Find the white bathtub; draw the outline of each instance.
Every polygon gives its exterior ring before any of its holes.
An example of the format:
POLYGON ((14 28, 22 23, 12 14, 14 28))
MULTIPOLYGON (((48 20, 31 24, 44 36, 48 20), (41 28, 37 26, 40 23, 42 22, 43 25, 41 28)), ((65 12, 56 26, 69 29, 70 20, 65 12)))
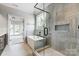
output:
POLYGON ((32 49, 37 49, 45 46, 46 44, 46 39, 42 37, 36 36, 27 36, 27 41, 29 45, 32 49))

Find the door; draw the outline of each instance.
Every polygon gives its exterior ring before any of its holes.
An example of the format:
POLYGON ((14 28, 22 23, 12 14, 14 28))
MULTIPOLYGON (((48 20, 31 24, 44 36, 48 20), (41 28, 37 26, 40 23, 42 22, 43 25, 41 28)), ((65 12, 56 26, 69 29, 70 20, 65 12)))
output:
POLYGON ((24 19, 20 17, 15 16, 17 17, 13 16, 11 18, 11 15, 8 21, 8 25, 9 23, 8 28, 8 35, 9 33, 8 39, 9 37, 8 43, 11 44, 17 44, 25 41, 23 39, 24 35, 24 24, 23 26, 24 22, 24 19))

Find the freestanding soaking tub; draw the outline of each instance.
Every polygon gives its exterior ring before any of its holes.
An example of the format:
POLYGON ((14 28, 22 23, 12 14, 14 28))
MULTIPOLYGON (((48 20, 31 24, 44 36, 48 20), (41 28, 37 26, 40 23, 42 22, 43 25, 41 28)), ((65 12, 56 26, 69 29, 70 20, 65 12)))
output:
POLYGON ((42 37, 38 36, 27 36, 27 40, 28 44, 32 49, 36 49, 44 47, 46 44, 46 39, 42 37))

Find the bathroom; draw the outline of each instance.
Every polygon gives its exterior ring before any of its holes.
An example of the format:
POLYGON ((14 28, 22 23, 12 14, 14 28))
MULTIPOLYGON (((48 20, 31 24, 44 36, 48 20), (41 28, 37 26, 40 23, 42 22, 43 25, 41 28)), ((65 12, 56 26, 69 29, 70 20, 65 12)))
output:
MULTIPOLYGON (((26 14, 26 13, 19 10, 20 11, 10 8, 11 7, 7 7, 8 3, 6 5, 4 2, 4 5, 0 4, 0 16, 1 14, 0 19, 1 17, 0 22, 0 28, 1 27, 0 30, 1 35, 4 35, 0 37, 1 40, 3 36, 3 38, 5 42, 5 46, 11 41, 12 40, 6 39, 7 37, 7 33, 9 38, 9 34, 8 27, 9 29, 8 23, 9 25, 8 20, 10 20, 10 18, 15 17, 17 20, 17 18, 24 21, 21 22, 23 26, 22 31, 23 31, 22 35, 23 35, 22 37, 26 43, 24 44, 27 44, 32 50, 32 54, 36 56, 40 55, 41 56, 79 56, 79 36, 78 38, 79 30, 79 3, 24 3, 23 6, 28 5, 26 6, 30 6, 29 8, 27 12, 28 12, 29 10, 29 14, 26 14), (32 14, 30 14, 31 11, 33 11, 32 14), (34 10, 30 9, 30 8, 32 7, 33 9, 34 10), (5 32, 6 33, 1 33, 1 32, 5 32), (20 17, 23 16, 22 18, 20 17), (31 6, 29 5, 33 5, 31 6), (3 25, 2 27, 1 25, 3 25), (6 42, 7 40, 7 44, 6 42), (5 23, 2 23, 3 22, 5 23)), ((15 3, 17 4, 10 4, 17 7, 18 7, 17 5, 21 6, 23 4, 19 4, 15 3)), ((1 50, 1 54, 3 49, 4 50, 5 48, 5 47, 2 49, 1 50)), ((20 29, 22 27, 19 27, 19 31, 20 29)), ((27 9, 26 7, 26 9, 25 12, 27 9)))

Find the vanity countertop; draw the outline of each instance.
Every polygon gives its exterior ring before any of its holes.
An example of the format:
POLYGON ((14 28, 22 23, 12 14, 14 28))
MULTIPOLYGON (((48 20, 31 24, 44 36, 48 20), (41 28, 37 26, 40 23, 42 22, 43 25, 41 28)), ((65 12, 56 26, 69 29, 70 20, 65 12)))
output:
POLYGON ((1 36, 7 33, 5 32, 0 32, 0 36, 1 36))

